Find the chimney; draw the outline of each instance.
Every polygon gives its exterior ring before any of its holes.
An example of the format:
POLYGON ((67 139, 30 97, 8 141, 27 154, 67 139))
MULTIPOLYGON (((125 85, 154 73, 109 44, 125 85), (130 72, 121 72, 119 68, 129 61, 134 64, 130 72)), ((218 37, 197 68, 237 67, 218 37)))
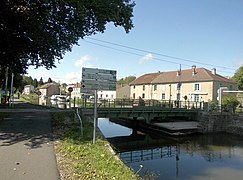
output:
POLYGON ((196 65, 193 65, 192 68, 192 75, 195 75, 196 73, 196 65))
POLYGON ((216 75, 216 68, 213 68, 211 72, 212 72, 213 75, 216 75))
POLYGON ((179 70, 177 70, 177 76, 180 76, 181 75, 181 71, 179 70))

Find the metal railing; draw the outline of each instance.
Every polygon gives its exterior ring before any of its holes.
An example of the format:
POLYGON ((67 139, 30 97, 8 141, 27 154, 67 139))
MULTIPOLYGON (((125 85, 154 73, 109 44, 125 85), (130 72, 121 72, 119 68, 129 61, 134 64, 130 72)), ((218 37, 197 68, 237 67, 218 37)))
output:
MULTIPOLYGON (((142 108, 151 107, 170 108, 174 108, 193 109, 198 109, 202 110, 207 107, 206 106, 207 103, 203 102, 186 101, 182 101, 156 100, 149 100, 129 99, 112 99, 114 100, 99 99, 97 102, 97 107, 100 108, 137 108, 135 107, 142 108)), ((91 108, 94 107, 94 102, 90 101, 85 102, 81 107, 87 108, 91 108)))

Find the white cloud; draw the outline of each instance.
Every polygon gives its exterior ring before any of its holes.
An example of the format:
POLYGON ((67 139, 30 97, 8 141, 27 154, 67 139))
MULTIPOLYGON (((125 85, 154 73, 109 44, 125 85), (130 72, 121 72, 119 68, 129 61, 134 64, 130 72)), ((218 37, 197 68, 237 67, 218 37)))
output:
POLYGON ((75 66, 79 68, 86 67, 92 67, 94 66, 90 63, 91 57, 87 55, 84 56, 82 56, 78 61, 77 59, 75 63, 74 64, 75 66))
POLYGON ((153 58, 153 54, 149 53, 147 54, 139 60, 139 64, 144 64, 148 62, 153 60, 154 56, 153 58))
POLYGON ((66 80, 64 80, 67 84, 79 82, 81 81, 81 76, 83 75, 79 72, 70 72, 66 74, 64 79, 66 80))

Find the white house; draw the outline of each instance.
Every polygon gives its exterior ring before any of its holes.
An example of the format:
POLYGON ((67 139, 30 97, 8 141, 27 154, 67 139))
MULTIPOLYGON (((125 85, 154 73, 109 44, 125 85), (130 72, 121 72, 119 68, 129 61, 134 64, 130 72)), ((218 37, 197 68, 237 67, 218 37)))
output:
POLYGON ((99 91, 97 92, 98 98, 99 99, 106 99, 109 100, 107 99, 112 100, 116 98, 116 91, 99 91))
POLYGON ((34 86, 32 85, 28 85, 24 86, 23 94, 29 95, 30 94, 34 93, 34 86))

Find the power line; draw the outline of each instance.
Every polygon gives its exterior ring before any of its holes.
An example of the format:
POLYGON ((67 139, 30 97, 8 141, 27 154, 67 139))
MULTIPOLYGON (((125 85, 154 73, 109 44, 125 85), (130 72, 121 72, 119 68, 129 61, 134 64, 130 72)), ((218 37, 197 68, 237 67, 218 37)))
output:
MULTIPOLYGON (((212 64, 204 63, 198 61, 186 59, 173 56, 168 55, 155 52, 141 49, 136 48, 128 46, 115 43, 107 41, 97 39, 89 37, 85 37, 88 39, 104 43, 113 45, 125 48, 134 50, 142 52, 149 53, 156 55, 165 57, 173 59, 175 59, 188 62, 195 63, 208 66, 212 67, 216 67, 230 70, 234 70, 235 72, 235 70, 236 69, 223 66, 220 66, 212 64)), ((179 64, 181 63, 176 63, 179 64)))
MULTIPOLYGON (((114 50, 130 54, 135 55, 140 57, 144 57, 144 54, 140 54, 132 52, 119 49, 109 46, 93 42, 85 40, 84 40, 85 42, 98 46, 114 50)), ((186 66, 191 67, 191 65, 179 63, 176 62, 163 59, 160 58, 152 57, 153 60, 155 60, 169 63, 174 64, 186 66)), ((219 72, 232 73, 232 72, 223 71, 219 70, 219 72)))
MULTIPOLYGON (((112 46, 107 46, 105 45, 92 42, 85 40, 84 41, 89 43, 92 44, 103 47, 111 49, 122 52, 134 55, 141 57, 144 57, 144 55, 136 53, 123 50, 111 47, 112 46)), ((177 63, 172 61, 161 59, 154 57, 152 57, 152 59, 165 62, 174 64, 178 64, 178 65, 181 63, 177 63)), ((190 65, 183 64, 183 65, 188 66, 190 65)))

